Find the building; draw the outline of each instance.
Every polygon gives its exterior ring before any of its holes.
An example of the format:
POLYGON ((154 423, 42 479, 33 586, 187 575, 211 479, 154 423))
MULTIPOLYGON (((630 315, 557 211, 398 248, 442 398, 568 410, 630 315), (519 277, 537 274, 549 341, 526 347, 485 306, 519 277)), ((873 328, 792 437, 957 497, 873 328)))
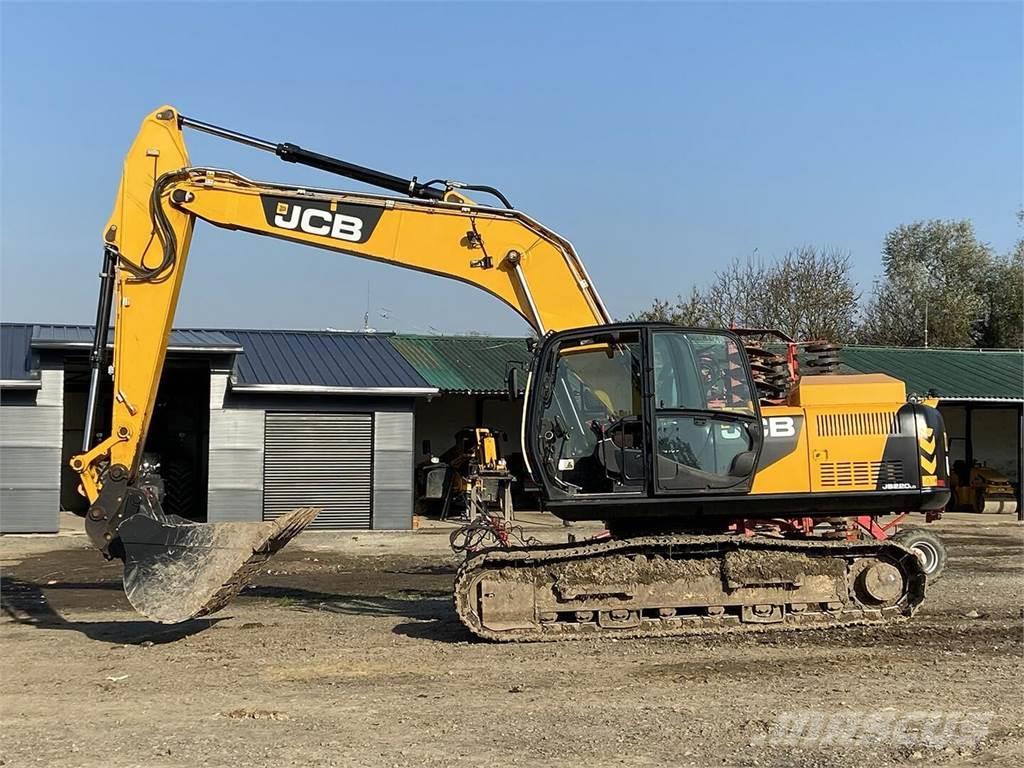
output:
POLYGON ((942 349, 915 349, 864 347, 847 347, 840 352, 843 365, 851 371, 887 373, 906 382, 908 393, 937 396, 947 431, 950 464, 962 459, 968 467, 977 462, 998 469, 1017 486, 1019 499, 1022 470, 1022 436, 1024 429, 1021 406, 1024 399, 1024 353, 1018 351, 942 349))
MULTIPOLYGON (((414 504, 414 466, 429 455, 443 453, 461 427, 485 425, 507 434, 505 452, 516 469, 520 443, 522 400, 507 393, 508 370, 528 366, 531 349, 524 338, 271 330, 187 329, 173 331, 146 451, 159 455, 167 487, 167 510, 199 521, 259 521, 308 503, 326 508, 314 525, 322 528, 399 529, 411 527, 414 504)), ((81 449, 92 329, 88 326, 0 324, 0 532, 53 532, 59 527, 59 509, 83 512, 86 506, 66 460, 81 449)), ((928 350, 846 347, 840 355, 847 371, 888 373, 906 381, 909 394, 937 394, 949 431, 951 460, 980 461, 1004 471, 1019 488, 1024 402, 1024 353, 1018 351, 928 350)), ((109 414, 109 393, 99 412, 109 414)))
POLYGON ((415 405, 416 461, 427 459, 429 453, 439 454, 451 445, 454 432, 464 427, 485 426, 505 434, 505 455, 520 453, 522 399, 510 399, 508 391, 508 373, 514 367, 523 370, 530 364, 531 352, 526 339, 521 337, 435 336, 396 334, 388 340, 429 385, 435 387, 441 396, 419 399, 415 405))
MULTIPOLYGON (((215 522, 270 519, 297 506, 314 503, 326 508, 313 525, 326 528, 387 529, 410 528, 413 503, 414 404, 438 394, 394 348, 386 335, 354 333, 201 329, 173 331, 146 449, 160 456, 166 486, 166 510, 196 520, 215 522)), ((67 465, 68 458, 81 450, 88 376, 87 359, 93 331, 87 326, 2 324, 0 384, 0 529, 4 532, 56 531, 60 509, 83 512, 87 503, 77 492, 77 478, 67 465)), ((109 392, 99 414, 110 413, 109 392)), ((110 425, 97 425, 104 434, 110 425)))

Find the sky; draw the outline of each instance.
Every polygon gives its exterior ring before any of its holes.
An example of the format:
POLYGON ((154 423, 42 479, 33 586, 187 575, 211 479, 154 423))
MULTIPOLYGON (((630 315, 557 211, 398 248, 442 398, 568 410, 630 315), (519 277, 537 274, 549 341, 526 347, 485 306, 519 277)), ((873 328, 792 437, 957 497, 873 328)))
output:
MULTIPOLYGON (((923 218, 970 218, 980 237, 1002 253, 1021 235, 1014 213, 1023 206, 1024 3, 1000 3, 406 3, 0 3, 0 320, 87 323, 94 319, 102 230, 113 203, 123 157, 143 116, 166 102, 187 115, 272 140, 289 142, 403 176, 452 178, 498 186, 516 206, 573 241, 612 314, 620 318, 701 284, 734 258, 773 258, 804 244, 850 251, 855 277, 866 292, 880 269, 880 247, 887 230, 923 218)), ((513 311, 474 288, 438 277, 198 224, 175 324, 182 327, 362 328, 367 307, 372 328, 413 332, 523 334, 528 328, 513 311)), ((188 133, 191 160, 262 180, 357 189, 359 185, 197 133, 188 133)))

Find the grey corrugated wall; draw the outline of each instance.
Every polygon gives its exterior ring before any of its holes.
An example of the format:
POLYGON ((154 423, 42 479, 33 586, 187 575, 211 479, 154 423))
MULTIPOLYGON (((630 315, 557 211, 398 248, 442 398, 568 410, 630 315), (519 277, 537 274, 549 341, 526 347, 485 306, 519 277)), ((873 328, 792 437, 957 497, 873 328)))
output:
POLYGON ((23 396, 0 405, 0 533, 56 533, 59 528, 60 489, 63 429, 63 370, 43 369, 41 373, 41 388, 35 392, 35 401, 33 405, 23 396))
POLYGON ((412 412, 376 412, 374 416, 373 511, 373 529, 407 529, 411 527, 413 504, 413 461, 414 419, 412 412))
POLYGON ((262 521, 263 497, 264 427, 265 412, 261 409, 223 408, 228 374, 214 371, 211 375, 211 394, 209 432, 208 506, 207 518, 209 522, 238 521, 262 521))

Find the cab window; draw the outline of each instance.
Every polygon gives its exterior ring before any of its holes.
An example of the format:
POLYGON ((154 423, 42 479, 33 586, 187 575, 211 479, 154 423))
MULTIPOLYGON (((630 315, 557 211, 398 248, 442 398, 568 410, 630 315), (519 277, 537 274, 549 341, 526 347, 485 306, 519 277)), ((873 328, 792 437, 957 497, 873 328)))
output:
POLYGON ((552 477, 577 493, 613 493, 643 478, 642 433, 642 373, 639 334, 632 334, 617 343, 593 342, 582 344, 574 340, 558 352, 555 371, 546 390, 542 420, 544 460, 552 477))

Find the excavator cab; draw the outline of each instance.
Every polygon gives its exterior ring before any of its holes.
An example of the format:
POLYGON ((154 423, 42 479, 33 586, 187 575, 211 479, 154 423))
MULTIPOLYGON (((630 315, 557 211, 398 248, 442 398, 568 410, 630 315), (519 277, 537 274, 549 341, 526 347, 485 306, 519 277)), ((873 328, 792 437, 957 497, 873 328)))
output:
POLYGON ((528 448, 547 499, 555 504, 620 507, 627 497, 672 498, 749 493, 762 441, 760 413, 751 371, 741 341, 730 331, 695 330, 657 324, 623 324, 549 334, 538 349, 527 416, 532 445, 528 448))

